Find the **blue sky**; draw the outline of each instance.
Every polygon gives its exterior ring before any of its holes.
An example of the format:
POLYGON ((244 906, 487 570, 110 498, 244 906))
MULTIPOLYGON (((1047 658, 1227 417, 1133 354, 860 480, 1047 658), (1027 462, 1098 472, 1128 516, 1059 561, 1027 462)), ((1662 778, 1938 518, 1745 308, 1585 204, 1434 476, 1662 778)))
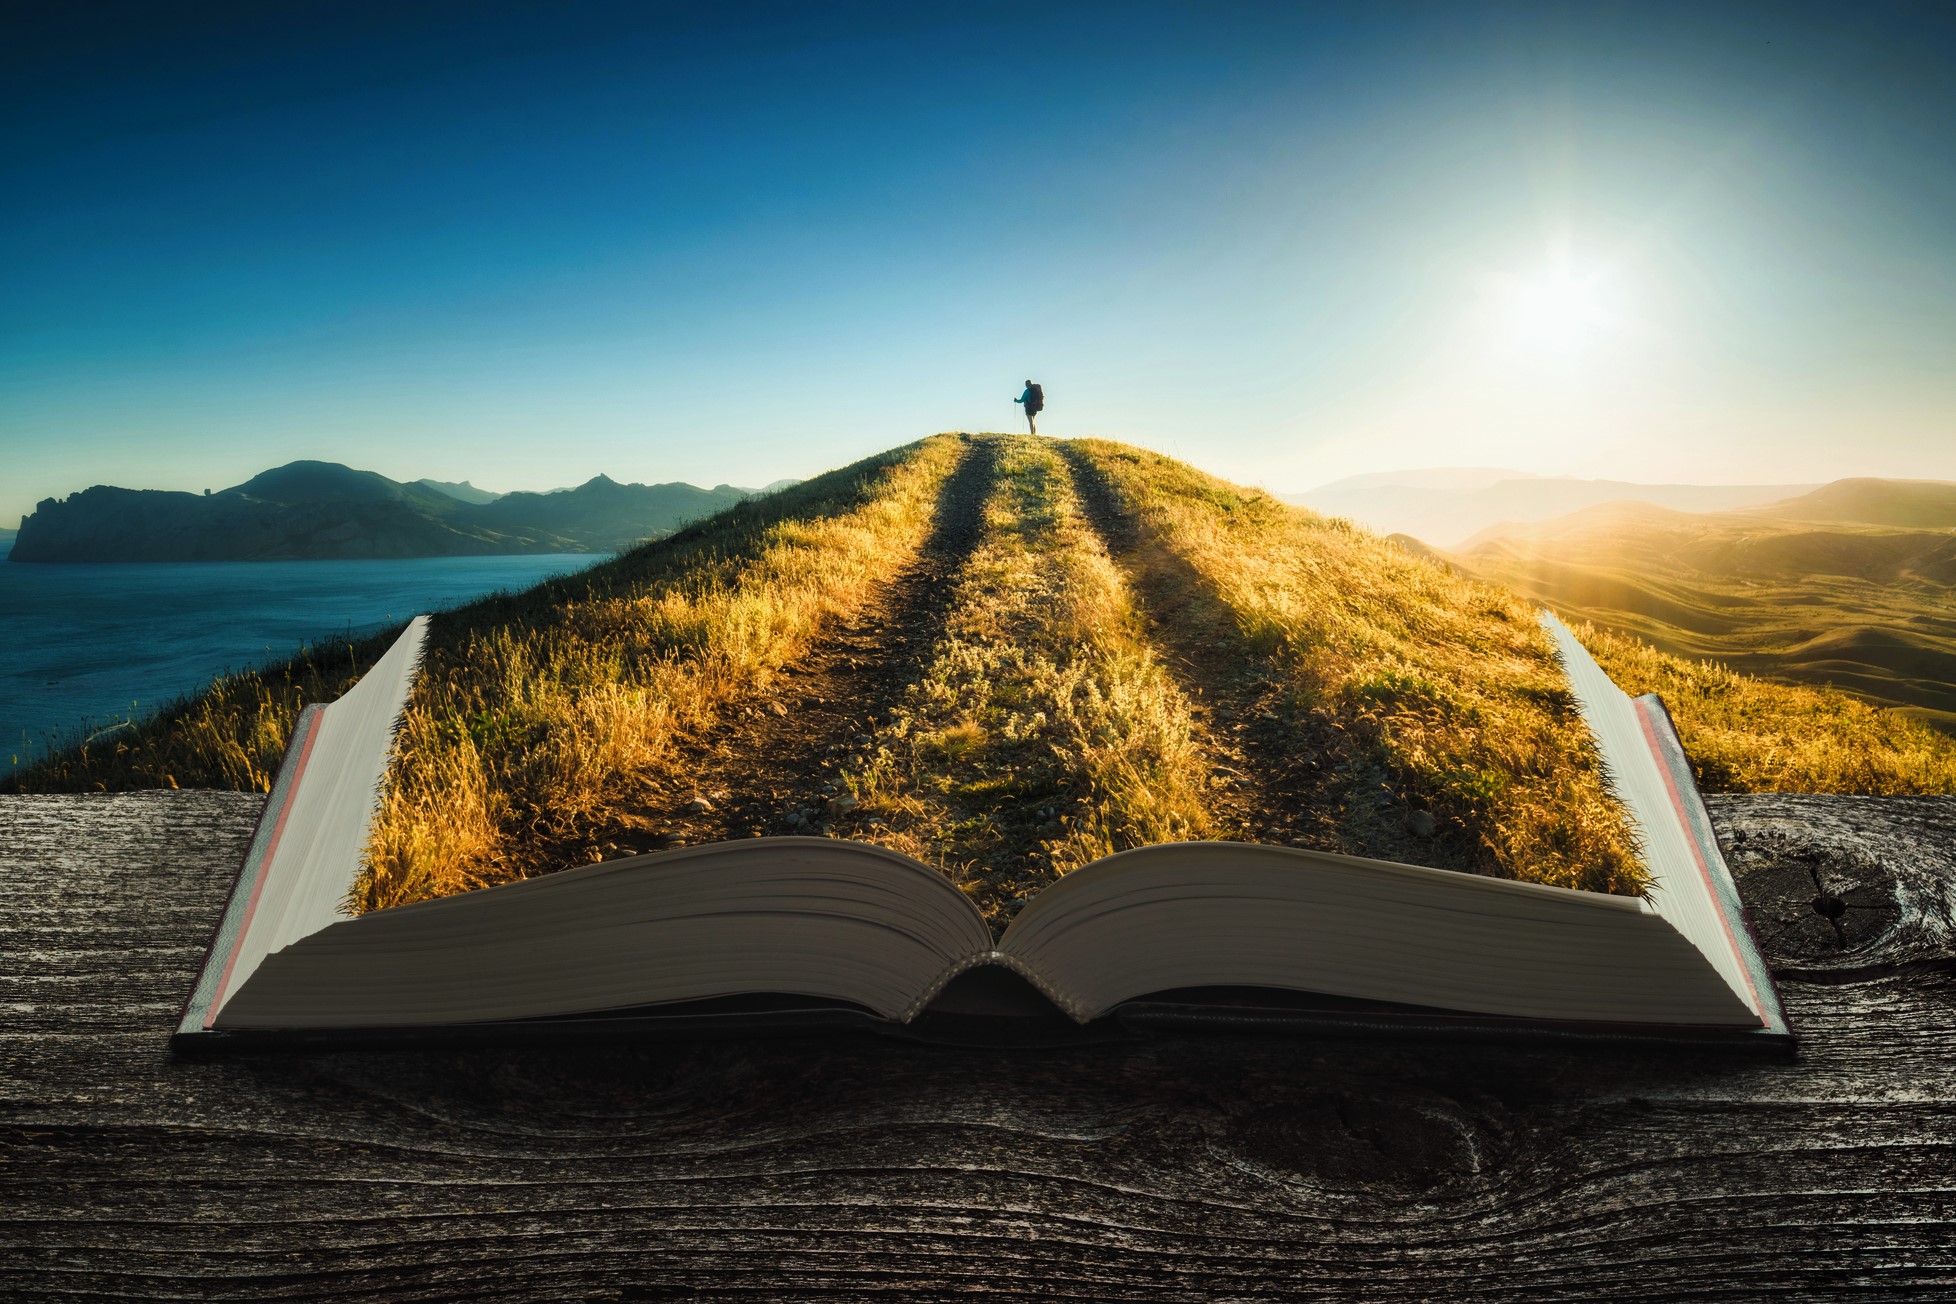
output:
POLYGON ((1474 465, 1667 481, 1778 481, 1870 474, 1956 478, 1956 8, 1932 5, 1138 5, 454 6, 105 6, 22 31, 0 60, 0 522, 92 482, 201 490, 299 456, 510 489, 617 479, 752 483, 812 473, 938 429, 1012 429, 1025 376, 1047 386, 1045 433, 1126 438, 1283 491, 1394 466, 1474 465))

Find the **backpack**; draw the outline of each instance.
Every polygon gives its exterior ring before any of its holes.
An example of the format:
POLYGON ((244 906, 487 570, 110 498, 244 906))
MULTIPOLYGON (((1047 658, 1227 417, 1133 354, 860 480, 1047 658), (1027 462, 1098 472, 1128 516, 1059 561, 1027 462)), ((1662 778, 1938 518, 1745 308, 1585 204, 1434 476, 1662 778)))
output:
POLYGON ((1037 383, 1029 385, 1029 400, 1026 406, 1028 413, 1036 413, 1043 410, 1043 388, 1037 383))

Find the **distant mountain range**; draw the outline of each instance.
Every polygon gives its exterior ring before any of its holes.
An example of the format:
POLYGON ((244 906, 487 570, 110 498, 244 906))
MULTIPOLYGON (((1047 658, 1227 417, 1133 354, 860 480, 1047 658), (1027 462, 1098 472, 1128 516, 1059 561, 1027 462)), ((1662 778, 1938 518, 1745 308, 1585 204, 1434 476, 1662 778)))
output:
POLYGON ((16 562, 75 562, 338 559, 620 551, 727 508, 759 492, 727 485, 704 489, 687 484, 621 484, 601 475, 575 488, 546 493, 490 493, 463 482, 396 482, 378 474, 328 462, 298 461, 263 473, 233 488, 206 494, 96 486, 59 500, 44 499, 22 523, 9 560, 16 562))
POLYGON ((1834 685, 1956 732, 1956 482, 1848 478, 1779 502, 1726 512, 1688 513, 1639 502, 1610 502, 1543 522, 1503 524, 1485 529, 1450 553, 1402 540, 1472 575, 1504 585, 1566 616, 1636 635, 1666 651, 1715 660, 1764 677, 1834 685))
POLYGON ((479 489, 466 480, 459 482, 443 482, 423 477, 414 483, 467 503, 482 505, 492 502, 505 495, 499 492, 479 489))
POLYGON ((1523 472, 1498 468, 1429 468, 1350 477, 1299 494, 1283 495, 1284 500, 1328 514, 1348 518, 1384 534, 1405 534, 1434 546, 1451 547, 1499 523, 1545 520, 1609 501, 1628 500, 1689 512, 1727 511, 1786 499, 1818 488, 1811 484, 1741 485, 1648 484, 1620 481, 1533 476, 1523 472))

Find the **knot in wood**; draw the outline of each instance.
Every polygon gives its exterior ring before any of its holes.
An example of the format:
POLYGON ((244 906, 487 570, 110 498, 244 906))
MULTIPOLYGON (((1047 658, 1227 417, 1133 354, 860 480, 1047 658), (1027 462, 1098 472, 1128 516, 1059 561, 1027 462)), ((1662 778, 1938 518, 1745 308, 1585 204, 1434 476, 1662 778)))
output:
POLYGON ((1387 1095, 1323 1092, 1285 1106, 1270 1106, 1239 1118, 1231 1128, 1231 1147, 1247 1162, 1304 1180, 1322 1189, 1412 1195, 1471 1181, 1509 1149, 1500 1129, 1481 1126, 1458 1102, 1436 1093, 1410 1089, 1387 1095))

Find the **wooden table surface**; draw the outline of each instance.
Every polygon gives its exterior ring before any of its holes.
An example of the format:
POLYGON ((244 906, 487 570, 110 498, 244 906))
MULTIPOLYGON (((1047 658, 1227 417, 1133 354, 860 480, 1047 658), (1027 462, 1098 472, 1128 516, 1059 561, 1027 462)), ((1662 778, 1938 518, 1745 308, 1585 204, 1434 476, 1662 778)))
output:
POLYGON ((865 1040, 171 1058, 165 1043, 231 881, 260 799, 240 794, 177 792, 0 800, 0 1297, 511 1299, 979 1295, 1166 1300, 1234 1298, 1956 1298, 1956 927, 1956 799, 1720 797, 1714 812, 1803 1046, 1791 1063, 1723 1055, 1339 1040, 1188 1039, 1001 1054, 865 1040), (1817 880, 1848 903, 1841 934, 1809 907, 1817 880))

